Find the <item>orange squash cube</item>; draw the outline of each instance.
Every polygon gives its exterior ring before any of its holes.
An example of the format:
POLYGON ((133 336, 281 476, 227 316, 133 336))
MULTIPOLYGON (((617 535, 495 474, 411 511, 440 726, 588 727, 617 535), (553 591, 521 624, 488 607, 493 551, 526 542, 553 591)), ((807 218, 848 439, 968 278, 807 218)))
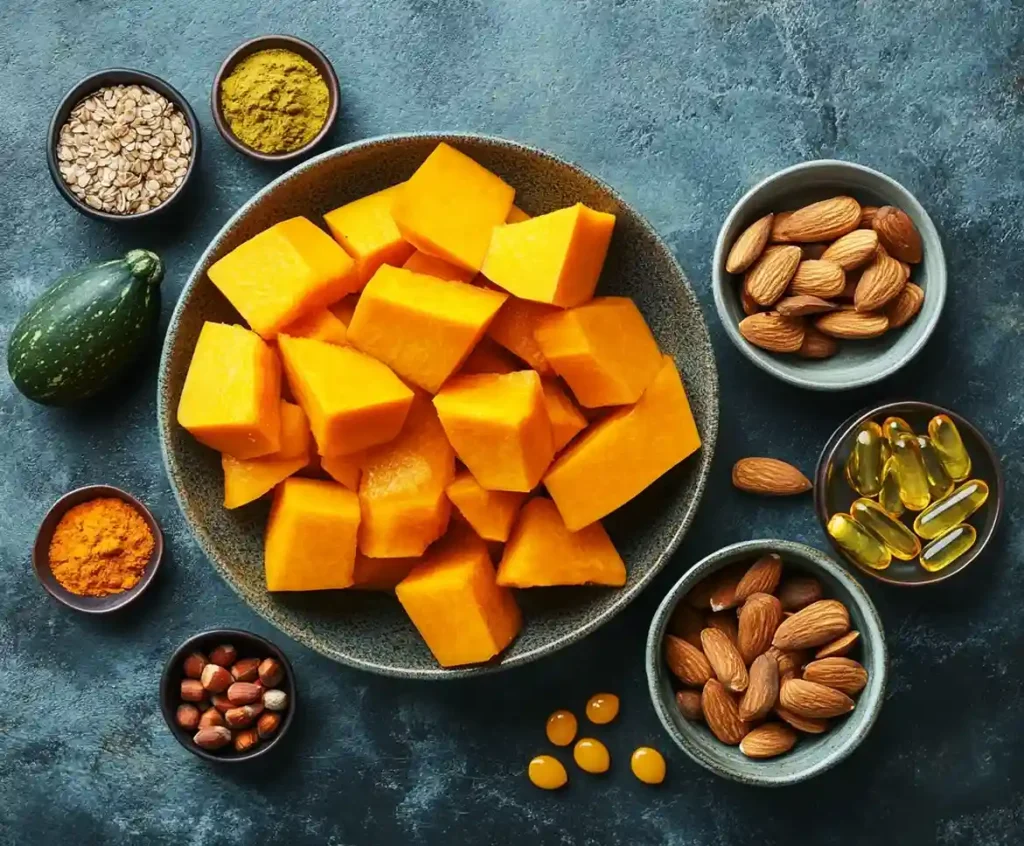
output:
POLYGON ((357 495, 332 481, 293 477, 284 481, 276 490, 266 529, 264 557, 267 588, 271 591, 299 591, 349 588, 353 581, 360 513, 357 495))
POLYGON ((664 356, 658 374, 635 405, 617 410, 595 423, 554 462, 543 480, 569 531, 576 531, 602 518, 630 500, 700 447, 700 439, 679 373, 672 358, 664 356))
POLYGON ((631 299, 623 297, 598 297, 581 306, 545 317, 537 325, 535 337, 546 360, 567 383, 580 403, 589 408, 635 403, 661 368, 662 358, 655 339, 639 310, 631 299))
POLYGON ((307 417, 299 405, 281 399, 280 406, 280 445, 278 451, 263 458, 285 459, 301 457, 308 460, 312 451, 312 436, 307 417))
POLYGON ((572 400, 554 379, 542 379, 542 385, 544 393, 545 406, 551 423, 554 449, 556 454, 581 431, 586 428, 588 422, 572 400))
POLYGON ((450 282, 384 265, 365 287, 348 329, 348 339, 350 344, 388 365, 403 377, 433 394, 456 371, 482 336, 508 295, 457 282, 450 282))
POLYGON ((400 266, 414 250, 413 246, 404 240, 391 214, 391 209, 401 185, 396 185, 354 201, 327 213, 324 218, 333 237, 355 261, 359 287, 363 287, 383 263, 400 266))
POLYGON ((404 238, 419 250, 475 273, 480 271, 495 226, 504 223, 512 206, 515 192, 511 186, 464 154, 442 142, 434 150, 406 183, 398 189, 391 213, 404 238))
POLYGON ((503 542, 507 540, 520 508, 527 495, 523 493, 488 490, 482 487, 468 471, 462 471, 447 487, 447 496, 476 533, 485 540, 503 542))
POLYGON ((178 423, 206 446, 240 459, 254 458, 276 452, 280 446, 280 399, 281 377, 279 360, 273 350, 257 335, 241 326, 206 322, 200 332, 185 379, 177 411, 178 423))
POLYGON ((494 341, 485 335, 477 344, 459 369, 459 374, 492 373, 505 374, 525 369, 522 363, 494 341))
POLYGON ((254 331, 266 339, 272 339, 285 327, 306 313, 326 306, 359 287, 354 262, 330 236, 306 218, 295 217, 272 226, 237 247, 210 267, 207 275, 254 331))
POLYGON ((320 456, 319 461, 321 469, 336 481, 352 491, 358 491, 361 474, 361 461, 364 453, 360 452, 349 455, 329 456, 320 456))
POLYGON ((488 328, 487 336, 517 356, 542 375, 552 375, 554 371, 543 355, 534 335, 535 331, 541 320, 560 311, 556 307, 510 297, 502 307, 488 328))
POLYGON ((284 328, 280 333, 293 337, 303 337, 340 345, 346 344, 346 324, 327 308, 320 308, 304 315, 284 328))
POLYGON ((607 253, 615 221, 615 215, 595 211, 579 203, 571 207, 535 217, 525 221, 495 227, 482 272, 491 281, 519 298, 568 307, 580 305, 592 298, 607 253))
POLYGON ((396 586, 395 592, 404 609, 441 666, 450 667, 487 661, 507 647, 521 628, 521 615, 511 590, 497 586, 494 567, 490 561, 485 543, 470 532, 452 532, 396 586))
POLYGON ((512 223, 516 223, 531 219, 531 215, 530 215, 517 206, 513 205, 507 217, 505 222, 510 224, 512 223))
POLYGON ((402 267, 409 271, 430 276, 448 281, 456 281, 470 284, 475 275, 473 272, 452 264, 442 259, 417 250, 407 258, 402 267))
POLYGON ((290 387, 299 404, 307 415, 320 455, 347 455, 394 438, 401 429, 413 399, 413 392, 385 365, 354 349, 314 340, 281 335, 278 343, 290 387))
POLYGON ((391 592, 410 573, 413 568, 421 562, 422 558, 369 558, 357 552, 352 589, 372 591, 391 592))
POLYGON ((255 501, 270 491, 286 479, 305 467, 309 457, 303 456, 283 459, 270 457, 241 460, 222 453, 222 468, 224 475, 224 508, 234 509, 255 501))
POLYGON ((583 585, 587 584, 620 587, 626 583, 626 566, 600 522, 595 522, 575 532, 568 530, 555 504, 547 498, 534 498, 524 506, 503 552, 497 575, 498 585, 521 588, 562 585, 583 585))
POLYGON ((546 409, 540 378, 534 371, 525 370, 508 374, 480 374, 456 377, 435 396, 434 403, 449 440, 459 458, 483 487, 490 490, 528 492, 538 484, 554 454, 551 426, 546 409))

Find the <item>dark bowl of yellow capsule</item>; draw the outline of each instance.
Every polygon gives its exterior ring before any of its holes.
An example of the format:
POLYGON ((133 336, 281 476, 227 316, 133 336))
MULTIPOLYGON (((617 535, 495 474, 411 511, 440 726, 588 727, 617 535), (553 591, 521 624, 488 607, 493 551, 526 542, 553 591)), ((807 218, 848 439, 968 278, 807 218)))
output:
POLYGON ((885 583, 904 586, 930 585, 959 573, 980 556, 994 534, 1003 510, 1004 482, 999 460, 989 441, 975 426, 955 412, 927 402, 907 401, 884 404, 853 415, 834 432, 820 455, 815 478, 815 509, 833 548, 859 570, 885 583))

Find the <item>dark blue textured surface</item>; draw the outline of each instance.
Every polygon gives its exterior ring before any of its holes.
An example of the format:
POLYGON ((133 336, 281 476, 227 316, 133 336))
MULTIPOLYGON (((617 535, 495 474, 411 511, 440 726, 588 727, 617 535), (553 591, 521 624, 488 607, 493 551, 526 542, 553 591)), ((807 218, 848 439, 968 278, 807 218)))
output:
POLYGON ((584 643, 537 665, 468 683, 426 685, 374 678, 341 668, 275 635, 216 577, 184 527, 160 465, 154 417, 155 354, 122 398, 69 413, 33 407, 0 381, 0 842, 300 844, 524 842, 674 844, 792 843, 1017 844, 1024 838, 1020 793, 1024 786, 1022 550, 1017 472, 1024 469, 1021 399, 1024 146, 1024 16, 1014 0, 831 3, 796 0, 569 0, 215 3, 36 0, 0 4, 0 222, 0 342, 29 301, 62 270, 139 245, 158 249, 168 262, 164 319, 196 255, 233 210, 277 171, 245 161, 219 140, 208 114, 209 86, 221 58, 246 36, 281 30, 312 39, 334 60, 345 101, 333 143, 394 131, 458 128, 518 138, 575 161, 621 190, 665 234, 694 283, 712 325, 722 384, 722 428, 713 477, 697 522, 673 563, 631 609, 584 643), (914 592, 868 585, 888 628, 892 667, 887 701, 874 732, 848 762, 809 784, 772 792, 721 782, 667 746, 645 693, 641 657, 647 624, 658 599, 689 563, 727 542, 772 535, 825 545, 808 501, 753 502, 730 490, 727 468, 739 455, 769 453, 798 462, 808 472, 832 428, 862 405, 886 398, 920 397, 956 408, 994 438, 1009 480, 1007 519, 991 554, 947 584, 914 592), (708 278, 713 239, 732 202, 755 181, 789 163, 820 156, 854 159, 889 173, 921 198, 945 238, 951 293, 936 336, 913 366, 874 389, 833 397, 812 396, 771 381, 738 355, 714 321, 708 278), (50 111, 79 76, 112 64, 134 66, 162 75, 189 98, 202 119, 206 143, 199 185, 178 217, 131 233, 75 215, 48 182, 42 144, 50 111), (165 729, 154 699, 163 658, 187 635, 214 625, 249 627, 280 642, 295 662, 306 709, 287 749, 266 772, 209 769, 180 748, 165 729), (46 505, 70 487, 98 480, 125 487, 149 503, 165 528, 170 556, 149 596, 122 616, 90 621, 55 604, 33 580, 27 554, 46 505), (610 743, 614 771, 602 779, 571 771, 571 787, 556 796, 535 791, 522 774, 529 756, 544 750, 543 718, 558 705, 577 709, 599 688, 623 695, 623 717, 593 733, 610 743), (642 786, 628 773, 627 753, 641 742, 663 747, 670 776, 661 789, 642 786))

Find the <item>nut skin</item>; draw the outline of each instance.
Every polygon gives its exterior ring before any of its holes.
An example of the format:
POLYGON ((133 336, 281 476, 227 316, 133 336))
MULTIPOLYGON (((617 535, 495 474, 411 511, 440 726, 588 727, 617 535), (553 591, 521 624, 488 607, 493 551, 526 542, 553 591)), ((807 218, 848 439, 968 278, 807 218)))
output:
POLYGON ((260 736, 254 727, 235 732, 233 741, 233 745, 236 752, 243 753, 249 751, 258 745, 260 741, 260 736))
POLYGON ((203 670, 208 662, 205 656, 199 652, 193 652, 185 658, 183 666, 183 671, 186 678, 197 679, 201 678, 203 670))
POLYGON ((284 668, 275 658, 266 658, 259 664, 258 671, 258 676, 261 683, 268 689, 276 687, 284 678, 284 668))
POLYGON ((286 692, 281 690, 274 689, 263 692, 263 704, 266 709, 273 711, 280 712, 286 710, 288 706, 288 696, 286 692))
POLYGON ((224 714, 224 719, 227 725, 232 728, 246 728, 250 726, 263 711, 263 705, 260 703, 255 703, 232 708, 224 714))
POLYGON ((230 730, 222 726, 213 726, 215 727, 202 728, 194 735, 193 740, 199 747, 208 751, 213 751, 222 748, 232 741, 232 736, 230 730))
POLYGON ((222 693, 216 694, 211 697, 211 704, 216 710, 222 714, 234 707, 226 695, 222 693))
POLYGON ((255 682, 258 678, 258 668, 261 660, 257 658, 246 658, 236 662, 231 666, 230 671, 233 678, 236 682, 255 682))
POLYGON ((237 661, 238 657, 237 649, 232 644, 222 644, 215 647, 210 653, 208 658, 209 662, 225 668, 229 667, 237 661))
POLYGON ((223 714, 214 707, 210 707, 202 712, 199 718, 198 725, 199 728, 205 728, 222 726, 226 725, 223 714))
POLYGON ((181 680, 180 689, 180 695, 182 700, 189 703, 195 703, 200 702, 206 697, 206 691, 199 680, 189 678, 181 680))
POLYGON ((194 731, 199 727, 200 721, 200 710, 193 704, 189 703, 185 703, 178 706, 176 712, 176 721, 179 726, 185 730, 194 731))
POLYGON ((224 693, 232 683, 232 679, 230 674, 227 669, 219 665, 211 663, 204 668, 201 681, 203 688, 211 693, 224 693))
POLYGON ((281 719, 279 715, 271 711, 267 711, 259 716, 256 728, 258 734, 261 739, 266 739, 275 734, 280 725, 281 719))
POLYGON ((258 684, 246 682, 235 682, 228 687, 226 694, 229 700, 233 706, 247 705, 261 699, 263 688, 258 684))

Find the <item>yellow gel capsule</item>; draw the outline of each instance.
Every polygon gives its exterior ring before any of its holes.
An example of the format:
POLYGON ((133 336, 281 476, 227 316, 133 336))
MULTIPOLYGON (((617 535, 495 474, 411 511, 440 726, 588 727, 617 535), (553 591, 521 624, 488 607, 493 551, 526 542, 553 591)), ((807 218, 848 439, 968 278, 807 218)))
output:
POLYGON ((945 498, 934 503, 918 515, 913 524, 914 531, 922 538, 928 540, 935 538, 967 519, 985 503, 989 494, 989 487, 984 481, 976 479, 966 482, 945 498))
POLYGON ((920 450, 925 467, 931 501, 934 502, 946 496, 953 490, 954 482, 948 474, 934 445, 930 438, 923 436, 916 436, 916 441, 920 450))
POLYGON ((647 784, 659 784, 664 780, 666 772, 666 763, 661 753, 650 747, 638 747, 631 756, 631 768, 635 776, 641 781, 647 784))
POLYGON ((609 693, 598 693, 591 697, 586 704, 585 710, 588 718, 593 724, 607 724, 614 720, 618 714, 620 705, 619 696, 609 693))
POLYGON ((891 445, 898 436, 905 434, 914 434, 912 428, 903 418, 896 416, 890 416, 884 420, 881 427, 887 443, 891 445))
POLYGON ((573 751, 574 760, 579 767, 589 773, 599 774, 607 772, 610 766, 610 757, 607 747, 599 740, 592 738, 581 738, 576 744, 573 751))
POLYGON ((970 475, 971 467, 971 458, 964 445, 959 432, 954 422, 946 414, 941 414, 932 418, 928 425, 928 432, 945 468, 952 479, 957 482, 962 481, 970 475))
POLYGON ((528 769, 528 777, 535 786, 547 790, 555 790, 565 785, 568 780, 567 772, 561 762, 549 755, 540 755, 535 757, 530 761, 528 769))
POLYGON ((881 488, 883 461, 882 443, 883 437, 881 428, 872 421, 867 421, 858 426, 850 452, 845 465, 845 472, 848 483, 861 496, 876 496, 881 488))
POLYGON ((877 570, 883 570, 889 567, 892 557, 888 548, 878 539, 846 513, 837 513, 832 516, 827 525, 827 532, 845 552, 859 565, 877 570))
POLYGON ((884 464, 882 486, 879 495, 879 502, 886 512, 898 519, 905 511, 899 493, 899 481, 894 460, 890 457, 884 464))
POLYGON ((927 507, 931 499, 925 465, 914 436, 903 435, 896 438, 892 446, 894 460, 900 484, 900 498, 905 508, 912 511, 920 511, 927 507))
POLYGON ((546 736, 551 743, 557 746, 568 746, 576 736, 577 728, 577 719, 569 710, 556 710, 549 717, 546 724, 546 736))
POLYGON ((920 554, 921 546, 919 539, 905 526, 886 512, 884 508, 873 500, 862 498, 852 502, 850 513, 854 520, 882 541, 892 555, 901 560, 912 560, 920 554))
POLYGON ((921 566, 929 572, 937 572, 943 569, 969 550, 975 544, 977 533, 973 526, 966 524, 960 524, 950 529, 946 532, 933 540, 922 550, 920 557, 921 566))

